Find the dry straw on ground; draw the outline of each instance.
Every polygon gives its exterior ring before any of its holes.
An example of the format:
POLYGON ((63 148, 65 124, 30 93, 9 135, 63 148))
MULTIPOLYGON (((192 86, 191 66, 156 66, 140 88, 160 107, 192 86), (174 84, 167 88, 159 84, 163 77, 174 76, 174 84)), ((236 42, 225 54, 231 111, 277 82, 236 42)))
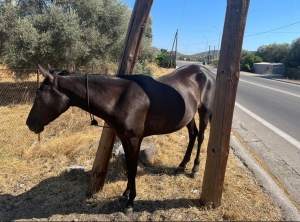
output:
MULTIPOLYGON (((201 220, 273 220, 281 220, 281 211, 271 203, 269 198, 264 192, 252 175, 231 152, 228 161, 222 202, 222 206, 216 209, 212 209, 208 206, 204 207, 200 206, 199 202, 205 163, 207 142, 209 135, 209 129, 207 129, 201 152, 201 164, 200 177, 195 179, 191 178, 191 169, 193 164, 194 152, 185 174, 176 175, 174 171, 182 159, 186 148, 188 139, 187 130, 183 129, 173 134, 149 137, 154 142, 158 150, 158 155, 152 161, 152 166, 139 166, 136 180, 137 194, 135 212, 131 218, 126 218, 122 212, 124 204, 118 200, 126 185, 126 176, 118 162, 112 157, 104 189, 94 199, 86 200, 85 194, 91 169, 101 133, 101 128, 89 126, 89 114, 73 107, 48 126, 42 134, 40 143, 35 142, 37 137, 26 128, 25 123, 31 104, 0 106, 1 116, 9 114, 14 121, 10 124, 22 125, 22 129, 17 132, 8 132, 1 128, 1 135, 6 134, 12 142, 8 147, 5 143, 1 143, 0 152, 0 220, 52 220, 56 221, 111 220, 119 221, 130 220, 142 221, 147 220, 172 220, 176 221, 201 220), (80 165, 86 170, 67 173, 66 168, 72 165, 80 165)), ((155 68, 157 73, 163 69, 155 68)), ((10 121, 2 117, 1 121, 10 121)))

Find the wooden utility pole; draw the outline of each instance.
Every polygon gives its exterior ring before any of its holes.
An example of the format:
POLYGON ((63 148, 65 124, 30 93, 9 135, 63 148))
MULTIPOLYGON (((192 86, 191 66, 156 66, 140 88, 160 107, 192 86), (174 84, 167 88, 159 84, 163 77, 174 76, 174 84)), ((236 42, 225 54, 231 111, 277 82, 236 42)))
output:
POLYGON ((214 46, 213 59, 214 61, 216 59, 215 52, 215 46, 214 46))
POLYGON ((248 9, 250 0, 227 0, 227 7, 221 46, 220 58, 217 73, 217 77, 216 92, 214 102, 210 134, 207 152, 207 157, 203 181, 202 191, 200 200, 202 204, 212 203, 213 208, 221 205, 222 193, 227 161, 229 153, 229 146, 232 121, 236 95, 240 72, 240 59, 248 9))
POLYGON ((176 31, 172 47, 169 57, 168 69, 169 68, 174 68, 173 61, 175 65, 176 63, 176 56, 177 46, 177 42, 178 28, 177 31, 176 31), (173 57, 173 52, 174 46, 176 43, 175 49, 175 53, 174 51, 175 57, 173 57))
MULTIPOLYGON (((132 74, 135 64, 137 60, 144 31, 150 12, 154 0, 136 0, 129 24, 125 40, 120 64, 118 70, 117 75, 126 74, 132 74)), ((116 136, 114 130, 105 122, 100 140, 94 163, 93 165, 91 178, 87 195, 90 196, 94 193, 99 192, 103 188, 108 169, 108 167, 112 152, 112 150, 116 136)))
POLYGON ((208 59, 208 64, 210 64, 210 44, 209 46, 208 59))
POLYGON ((177 28, 176 36, 175 49, 175 56, 174 61, 175 67, 173 68, 176 68, 176 64, 177 50, 178 36, 178 30, 177 28))

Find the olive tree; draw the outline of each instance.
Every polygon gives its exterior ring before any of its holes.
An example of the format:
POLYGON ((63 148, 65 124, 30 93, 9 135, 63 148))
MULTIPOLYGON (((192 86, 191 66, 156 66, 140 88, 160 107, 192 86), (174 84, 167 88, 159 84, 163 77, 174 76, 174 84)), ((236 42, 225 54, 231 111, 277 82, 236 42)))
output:
MULTIPOLYGON (((83 66, 86 68, 93 66, 100 67, 107 66, 108 63, 117 63, 119 62, 130 17, 131 11, 126 4, 118 0, 49 0, 18 0, 1 2, 0 0, 0 10, 4 13, 0 15, 0 31, 1 35, 0 40, 0 59, 10 68, 15 70, 18 76, 25 76, 30 72, 23 69, 36 68, 37 62, 45 65, 48 63, 57 68, 65 68, 83 66)), ((138 62, 141 72, 149 72, 149 69, 145 70, 148 63, 154 60, 157 50, 152 46, 152 31, 151 26, 152 22, 150 19, 144 34, 144 36, 138 62)))
POLYGON ((252 72, 253 72, 253 63, 258 63, 264 61, 260 57, 255 55, 255 54, 245 50, 243 50, 241 55, 241 59, 240 66, 241 71, 252 72))
POLYGON ((256 55, 262 58, 264 62, 278 63, 282 63, 289 50, 289 45, 288 43, 278 44, 274 43, 272 44, 260 46, 257 50, 256 55))
POLYGON ((290 50, 289 50, 284 60, 284 64, 286 68, 285 76, 292 79, 300 79, 300 38, 299 38, 295 40, 291 43, 290 50))

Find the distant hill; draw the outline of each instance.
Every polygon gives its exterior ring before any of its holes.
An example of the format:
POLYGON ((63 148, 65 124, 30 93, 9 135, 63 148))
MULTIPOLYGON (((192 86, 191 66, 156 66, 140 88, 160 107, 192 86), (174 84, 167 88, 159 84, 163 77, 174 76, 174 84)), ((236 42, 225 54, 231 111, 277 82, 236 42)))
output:
MULTIPOLYGON (((188 60, 194 61, 197 60, 203 61, 201 60, 210 52, 202 52, 191 55, 186 55, 182 53, 178 52, 176 54, 177 59, 182 60, 184 58, 188 60)), ((213 61, 214 60, 218 59, 218 56, 219 50, 211 50, 210 53, 210 57, 213 61)), ((249 52, 254 54, 257 52, 255 51, 249 51, 249 52)))
POLYGON ((186 55, 179 52, 177 52, 177 59, 181 58, 185 58, 191 60, 196 60, 200 59, 201 60, 210 53, 210 57, 213 59, 217 59, 218 53, 219 50, 212 50, 209 52, 203 52, 190 55, 186 55))
MULTIPOLYGON (((201 59, 205 57, 208 53, 209 52, 203 52, 190 55, 186 55, 179 52, 177 52, 177 59, 179 59, 181 57, 192 60, 199 59, 199 58, 201 59)), ((212 50, 210 51, 211 59, 213 59, 213 60, 218 58, 218 54, 219 50, 212 50)), ((254 54, 257 52, 255 51, 249 51, 249 52, 254 54)))

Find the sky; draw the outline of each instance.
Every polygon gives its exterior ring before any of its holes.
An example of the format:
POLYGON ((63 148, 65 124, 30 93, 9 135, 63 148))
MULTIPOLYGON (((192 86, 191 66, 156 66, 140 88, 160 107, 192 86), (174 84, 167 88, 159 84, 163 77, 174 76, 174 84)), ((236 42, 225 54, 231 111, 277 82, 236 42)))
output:
MULTIPOLYGON (((153 46, 166 49, 171 51, 176 31, 178 28, 178 42, 177 51, 184 54, 191 55, 208 50, 209 45, 211 50, 218 49, 221 41, 223 28, 225 17, 227 2, 226 0, 154 0, 150 14, 153 21, 152 29, 153 35, 153 46)), ((255 51, 261 46, 275 43, 279 44, 284 43, 292 44, 292 41, 300 37, 300 0, 250 0, 250 4, 247 19, 243 43, 243 49, 251 51, 255 51)), ((134 6, 135 0, 123 0, 132 10, 134 6)))

